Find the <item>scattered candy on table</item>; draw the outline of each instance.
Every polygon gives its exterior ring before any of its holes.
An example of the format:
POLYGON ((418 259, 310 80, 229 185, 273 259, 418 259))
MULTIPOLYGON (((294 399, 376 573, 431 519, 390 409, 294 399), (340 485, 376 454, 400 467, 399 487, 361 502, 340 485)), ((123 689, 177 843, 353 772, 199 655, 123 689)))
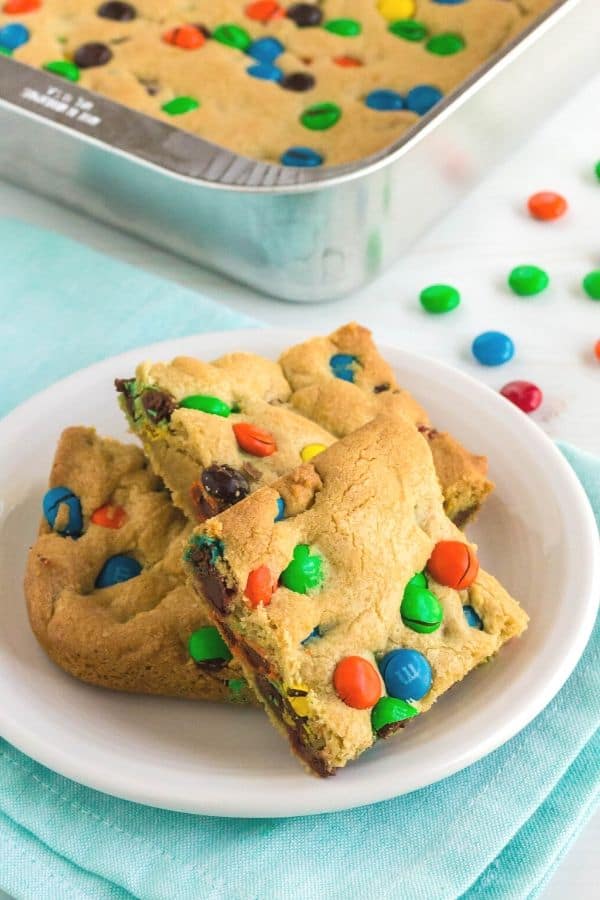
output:
POLYGON ((583 281, 583 289, 589 298, 595 300, 600 300, 600 270, 594 270, 586 275, 583 281))
POLYGON ((561 195, 555 192, 549 191, 544 191, 531 195, 528 200, 528 208, 532 217, 542 221, 550 221, 555 220, 561 217, 566 213, 568 206, 566 199, 561 195))
POLYGON ((533 296, 542 292, 548 287, 550 280, 546 271, 534 265, 521 265, 514 268, 510 273, 508 279, 508 283, 513 292, 520 296, 533 296))
POLYGON ((419 297, 421 304, 426 311, 435 314, 439 314, 448 312, 456 308, 460 303, 461 298, 458 290, 450 285, 440 284, 434 284, 423 289, 419 297))
POLYGON ((472 352, 477 361, 486 366, 497 366, 505 363, 512 359, 515 351, 514 344, 511 338, 507 335, 501 332, 493 331, 487 331, 475 338, 472 344, 472 352))
POLYGON ((98 589, 110 587, 116 584, 127 581, 138 576, 142 570, 141 564, 135 558, 125 555, 119 554, 109 558, 105 563, 96 579, 95 586, 98 589))
POLYGON ((381 697, 382 691, 381 678, 374 665, 366 659, 360 656, 348 656, 341 660, 334 669, 333 682, 336 692, 346 705, 356 709, 368 709, 373 707, 381 697))
POLYGON ((543 397, 542 391, 538 386, 531 382, 522 380, 516 380, 506 384, 501 388, 500 393, 518 407, 525 413, 530 413, 536 410, 541 405, 543 397))
POLYGON ((427 570, 439 584, 458 590, 464 590, 470 587, 475 580, 479 570, 479 562, 471 546, 461 541, 449 540, 437 542, 427 563, 427 570))

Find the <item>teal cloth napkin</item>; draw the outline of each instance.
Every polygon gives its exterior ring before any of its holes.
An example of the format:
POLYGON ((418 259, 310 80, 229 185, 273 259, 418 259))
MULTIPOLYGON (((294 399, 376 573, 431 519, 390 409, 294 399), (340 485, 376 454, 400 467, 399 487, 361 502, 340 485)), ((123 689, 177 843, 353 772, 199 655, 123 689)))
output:
MULTIPOLYGON (((563 689, 535 721, 508 743, 468 769, 430 787, 399 798, 354 811, 286 820, 237 820, 172 813, 144 807, 84 788, 46 769, 0 739, 0 887, 17 898, 120 900, 131 897, 153 900, 312 900, 316 897, 424 900, 531 897, 538 893, 597 804, 600 787, 598 724, 600 720, 600 630, 598 626, 577 668, 563 689)), ((3 296, 0 338, 3 379, 0 413, 72 370, 128 348, 171 336, 255 324, 196 294, 109 259, 61 237, 14 222, 0 221, 3 296)), ((561 449, 581 479, 600 522, 600 461, 565 444, 561 449)))

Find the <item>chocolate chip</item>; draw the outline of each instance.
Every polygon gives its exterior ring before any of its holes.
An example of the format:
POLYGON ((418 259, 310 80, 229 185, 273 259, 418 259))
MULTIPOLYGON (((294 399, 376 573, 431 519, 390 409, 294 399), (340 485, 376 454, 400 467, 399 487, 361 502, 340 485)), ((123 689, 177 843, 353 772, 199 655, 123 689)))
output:
POLYGON ((377 733, 377 737, 383 739, 387 738, 401 729, 406 726, 408 719, 403 721, 395 722, 391 722, 383 726, 377 733))
POLYGON ((314 27, 321 24, 323 17, 322 11, 313 4, 305 3, 296 3, 289 7, 285 15, 294 21, 298 27, 314 27))
POLYGON ((263 675, 256 675, 256 685, 263 697, 278 713, 281 718, 285 708, 285 702, 283 697, 272 683, 263 675))
POLYGON ((151 388, 147 388, 142 395, 142 404, 148 416, 156 423, 169 420, 176 406, 175 402, 171 396, 165 392, 151 388))
POLYGON ((125 2, 118 2, 118 0, 113 0, 113 2, 107 2, 102 4, 97 10, 97 15, 100 17, 117 21, 130 21, 136 18, 137 13, 134 6, 125 2))
POLYGON ((158 94, 160 90, 160 85, 158 81, 154 80, 149 80, 141 78, 138 78, 138 80, 145 89, 149 96, 154 96, 158 94))
POLYGON ((296 92, 301 92, 309 90, 314 86, 315 82, 314 76, 308 73, 298 72, 286 75, 281 81, 280 86, 285 89, 296 92))
POLYGON ((253 481, 257 481, 261 479, 262 475, 259 469, 254 466, 249 462, 245 462, 242 466, 242 470, 249 479, 253 481))
POLYGON ((458 511, 452 518, 453 523, 459 528, 463 528, 474 514, 477 512, 478 507, 476 504, 458 511))
POLYGON ((246 477, 242 472, 226 464, 214 464, 204 469, 201 476, 201 481, 207 493, 220 501, 220 507, 225 508, 238 502, 249 494, 250 488, 246 477))
POLYGON ((101 66, 107 64, 112 58, 112 52, 108 46, 102 43, 96 42, 91 42, 82 45, 75 51, 73 59, 76 65, 80 68, 87 68, 101 66))
POLYGON ((205 671, 217 671, 222 668, 230 661, 222 658, 214 658, 195 663, 198 668, 205 671))
POLYGON ((378 385, 377 385, 373 388, 373 392, 377 394, 387 391, 390 389, 390 383, 385 382, 387 383, 382 383, 378 385))
POLYGON ((205 25, 201 23, 194 23, 194 27, 204 35, 208 39, 210 38, 212 33, 209 28, 205 25))
POLYGON ((201 482, 195 482, 190 489, 190 497, 196 510, 198 520, 202 522, 216 515, 221 511, 219 501, 215 498, 209 496, 206 491, 201 482))
POLYGON ((250 665, 258 672, 267 672, 269 669, 269 663, 252 647, 245 643, 240 642, 240 645, 243 650, 250 665))
POLYGON ((209 545, 196 544, 189 551, 187 558, 193 568, 196 579, 205 597, 220 614, 229 614, 233 605, 233 599, 236 593, 236 589, 228 587, 223 576, 216 568, 213 561, 214 549, 209 545))
POLYGON ((118 378, 113 381, 117 392, 123 394, 127 413, 132 420, 135 415, 134 400, 135 378, 123 379, 118 378))
POLYGON ((438 436, 439 432, 435 429, 425 425, 421 424, 417 426, 417 430, 421 433, 425 435, 428 439, 432 439, 438 436))

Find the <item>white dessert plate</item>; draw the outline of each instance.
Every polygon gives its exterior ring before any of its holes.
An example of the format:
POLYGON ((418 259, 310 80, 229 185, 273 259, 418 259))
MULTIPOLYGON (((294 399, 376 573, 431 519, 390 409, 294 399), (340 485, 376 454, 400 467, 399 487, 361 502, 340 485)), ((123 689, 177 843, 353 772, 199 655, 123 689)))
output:
POLYGON ((80 371, 35 396, 0 422, 0 735, 37 761, 84 785, 140 803, 177 810, 225 816, 285 816, 333 811, 375 802, 431 784, 482 758, 526 726, 549 702, 572 671, 590 635, 600 591, 598 535, 589 504, 573 472, 541 430, 504 398, 457 370, 394 347, 380 347, 404 385, 426 406, 435 425, 453 432, 467 446, 489 456, 491 474, 498 487, 468 534, 479 543, 481 560, 523 604, 532 619, 525 636, 507 646, 494 661, 476 671, 403 732, 377 746, 331 779, 308 777, 260 711, 186 701, 123 695, 86 686, 67 676, 47 659, 29 630, 21 586, 26 552, 36 535, 41 502, 57 439, 63 427, 74 424, 93 425, 103 434, 127 440, 126 426, 116 403, 112 379, 129 376, 142 359, 167 360, 181 353, 209 359, 240 348, 273 357, 306 335, 280 330, 244 330, 200 335, 137 349, 80 371))

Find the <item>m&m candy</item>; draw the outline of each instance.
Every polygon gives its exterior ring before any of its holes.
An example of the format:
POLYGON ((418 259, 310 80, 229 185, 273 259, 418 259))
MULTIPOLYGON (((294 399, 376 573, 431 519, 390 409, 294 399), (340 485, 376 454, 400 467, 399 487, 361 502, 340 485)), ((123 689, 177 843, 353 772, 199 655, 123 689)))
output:
POLYGON ((219 26, 213 31, 212 38, 218 42, 235 49, 245 52, 251 45, 252 41, 250 36, 246 30, 234 24, 224 24, 219 26))
POLYGON ((73 82, 77 82, 80 77, 79 67, 72 62, 65 60, 56 60, 45 63, 42 67, 44 70, 73 82))
POLYGON ((162 105, 162 110, 169 115, 174 116, 182 115, 198 108, 199 108, 200 104, 195 98, 188 96, 178 96, 162 105))
POLYGON ((273 37, 264 37, 256 40, 251 44, 247 51, 248 55, 260 62, 269 64, 274 62, 281 54, 284 50, 284 46, 280 41, 273 37))
POLYGON ((214 669, 220 668, 232 659, 232 655, 215 626, 204 626, 191 634, 188 640, 188 650, 192 659, 203 668, 214 669))
POLYGON ((283 72, 277 67, 271 64, 265 63, 257 63, 252 65, 247 69, 247 73, 252 77, 267 81, 280 82, 283 77, 283 72))
POLYGON ((472 352, 477 361, 486 366, 495 366, 503 364, 509 361, 514 355, 515 350, 513 341, 509 336, 501 332, 493 331, 489 331, 481 334, 475 338, 472 344, 472 352))
POLYGON ((548 221, 555 220, 564 215, 567 210, 568 206, 566 199, 561 195, 555 192, 549 191, 544 191, 533 194, 529 197, 527 205, 531 216, 542 221, 548 221))
POLYGON ((443 617, 443 609, 437 597, 427 588, 409 583, 404 590, 400 611, 403 623, 415 632, 428 634, 434 632, 440 627, 443 617))
POLYGON ((405 107, 405 102, 402 96, 398 92, 388 89, 376 89, 368 94, 365 99, 365 103, 368 108, 379 111, 387 111, 400 110, 405 107))
POLYGON ((440 314, 448 312, 456 308, 460 303, 460 294, 458 290, 450 285, 440 284, 434 284, 423 289, 419 296, 421 304, 426 311, 435 314, 440 314))
POLYGON ((280 579, 284 586, 295 593, 306 594, 310 590, 320 587, 324 579, 321 557, 315 554, 311 554, 309 544, 299 544, 294 548, 292 560, 281 574, 280 579))
POLYGON ((479 630, 483 630, 483 623, 480 617, 472 606, 467 604, 463 606, 463 613, 466 621, 469 627, 475 628, 479 630))
POLYGON ((309 634, 300 642, 304 646, 316 639, 321 637, 321 631, 319 626, 315 626, 309 634))
POLYGON ((382 16, 386 19, 390 21, 407 18, 408 19, 413 17, 416 11, 416 5, 415 0, 378 0, 377 7, 382 16))
POLYGON ((96 579, 95 587, 100 589, 109 587, 129 580, 139 575, 142 570, 141 564, 131 556, 119 554, 111 557, 106 561, 96 579))
POLYGON ((425 49, 430 53, 441 56, 449 56, 457 53, 464 49, 465 45, 465 41, 460 35, 452 33, 443 33, 430 38, 425 45, 425 49))
POLYGON ((41 0, 6 0, 2 7, 2 11, 8 15, 17 14, 22 14, 35 11, 41 7, 41 0))
POLYGON ((515 294, 522 296, 533 296, 542 292, 548 287, 550 279, 547 273, 542 269, 536 266, 530 265, 521 265, 512 269, 508 278, 508 284, 515 294))
POLYGON ((413 42, 419 42, 428 36, 428 28, 422 23, 413 19, 401 19, 392 22, 389 26, 388 30, 397 37, 413 42))
POLYGON ((471 546, 460 541, 450 540, 438 541, 435 546, 427 564, 428 571, 439 584, 458 590, 468 589, 476 579, 479 569, 479 562, 471 546))
POLYGON ((380 661, 380 669, 385 685, 387 693, 392 697, 408 701, 416 701, 421 699, 429 692, 432 682, 432 670, 427 658, 419 651, 404 648, 391 651, 380 661))
POLYGON ((336 57, 332 60, 335 64, 343 68, 352 68, 361 67, 363 64, 360 59, 352 56, 345 55, 343 56, 336 57))
POLYGON ((43 513, 50 527, 63 536, 78 538, 83 530, 83 518, 80 500, 68 487, 60 486, 48 490, 43 499, 43 513))
POLYGON ((388 696, 380 697, 371 714, 371 722, 373 730, 376 734, 383 737, 388 733, 395 730, 392 726, 414 717, 418 715, 418 710, 404 700, 397 698, 388 696))
POLYGON ((596 270, 587 274, 583 280, 583 289, 589 298, 595 300, 600 300, 600 270, 596 270))
POLYGON ((247 17, 253 20, 258 21, 264 24, 274 19, 281 18, 284 14, 284 10, 278 3, 273 0, 258 0, 258 2, 253 2, 247 5, 244 10, 247 17))
POLYGON ((219 398, 207 395, 189 395, 182 399, 178 405, 183 408, 191 409, 223 417, 228 417, 231 413, 231 407, 219 398))
POLYGON ((348 656, 339 661, 333 673, 333 682, 336 692, 346 705, 356 709, 368 709, 373 707, 381 697, 382 692, 381 679, 374 665, 361 656, 348 656))
POLYGON ((338 122, 341 117, 342 113, 340 108, 337 104, 329 102, 315 104, 307 108, 300 116, 300 121, 303 126, 311 130, 326 130, 332 127, 338 122))
POLYGON ((596 358, 600 361, 600 339, 595 343, 594 350, 594 354, 596 358))
POLYGON ((282 521, 285 517, 285 513, 286 509, 285 502, 282 497, 278 497, 276 502, 277 508, 277 514, 274 519, 274 522, 282 521))
POLYGON ((96 509, 91 516, 91 523, 103 527, 117 530, 123 526, 127 518, 127 514, 124 508, 117 505, 107 504, 96 509))
POLYGON ((297 3, 290 6, 286 12, 286 16, 293 21, 299 28, 312 27, 316 27, 322 23, 323 14, 319 7, 310 3, 297 3))
POLYGON ((192 25, 183 25, 178 27, 171 29, 163 34, 163 41, 167 43, 182 49, 191 50, 197 49, 203 46, 206 41, 205 35, 196 27, 192 25))
POLYGON ((323 156, 310 148, 298 146, 296 147, 290 147, 281 157, 280 161, 283 166, 292 166, 304 168, 310 168, 320 166, 323 162, 323 156))
POLYGON ((271 455, 276 452, 277 446, 274 438, 272 434, 250 423, 239 423, 232 426, 237 443, 241 449, 250 454, 260 457, 266 457, 271 455))
POLYGON ((300 455, 303 462, 308 462, 321 453, 326 449, 326 445, 319 443, 313 443, 304 446, 300 452, 300 455))
POLYGON ((508 383, 501 388, 500 393, 525 413, 530 413, 534 411, 541 405, 543 397, 542 392, 538 386, 531 382, 521 380, 517 380, 508 383))
POLYGON ((273 592, 273 579, 269 569, 265 564, 249 573, 246 586, 244 593, 252 607, 256 607, 261 604, 265 606, 270 603, 273 592))
POLYGON ((330 357, 329 364, 332 372, 335 377, 342 380, 350 382, 354 382, 355 372, 355 367, 358 361, 356 356, 349 354, 339 353, 330 357))
POLYGON ((406 96, 406 107, 407 109, 420 115, 424 115, 432 109, 443 97, 443 93, 436 87, 429 85, 420 85, 411 89, 406 96))
POLYGON ((28 42, 30 34, 28 29, 20 23, 10 23, 0 28, 0 46, 8 50, 14 50, 28 42))
POLYGON ((359 35, 362 31, 362 26, 357 20, 346 18, 341 18, 339 19, 331 20, 324 24, 324 28, 330 32, 345 37, 353 37, 359 35))

